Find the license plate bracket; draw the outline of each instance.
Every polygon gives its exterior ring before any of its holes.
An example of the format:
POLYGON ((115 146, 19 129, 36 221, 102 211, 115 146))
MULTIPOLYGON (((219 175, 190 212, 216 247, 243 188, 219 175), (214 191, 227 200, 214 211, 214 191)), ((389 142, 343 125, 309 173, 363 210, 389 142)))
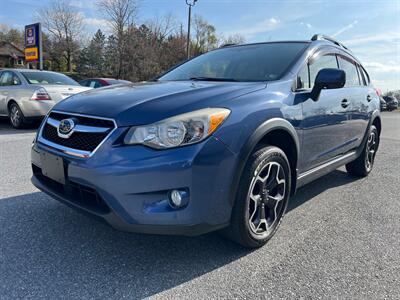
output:
POLYGON ((42 174, 47 177, 55 181, 64 185, 65 185, 65 181, 64 164, 63 160, 61 157, 45 152, 41 152, 41 164, 42 174))

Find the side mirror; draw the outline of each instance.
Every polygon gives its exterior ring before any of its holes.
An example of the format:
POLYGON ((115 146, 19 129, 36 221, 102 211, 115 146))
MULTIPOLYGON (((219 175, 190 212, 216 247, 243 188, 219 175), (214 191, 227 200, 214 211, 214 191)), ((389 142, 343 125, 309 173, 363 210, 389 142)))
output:
POLYGON ((334 89, 341 88, 345 85, 346 79, 346 75, 344 71, 339 69, 331 68, 324 68, 319 71, 316 77, 315 81, 314 86, 311 92, 311 98, 315 101, 317 101, 320 95, 322 89, 334 89))

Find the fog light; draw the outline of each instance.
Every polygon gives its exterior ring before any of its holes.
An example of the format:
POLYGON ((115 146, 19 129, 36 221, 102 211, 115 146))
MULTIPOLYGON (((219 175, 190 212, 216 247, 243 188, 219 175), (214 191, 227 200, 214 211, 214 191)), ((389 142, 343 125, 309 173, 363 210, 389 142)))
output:
POLYGON ((169 203, 171 207, 176 208, 180 208, 188 204, 188 192, 184 190, 171 190, 169 194, 169 203))

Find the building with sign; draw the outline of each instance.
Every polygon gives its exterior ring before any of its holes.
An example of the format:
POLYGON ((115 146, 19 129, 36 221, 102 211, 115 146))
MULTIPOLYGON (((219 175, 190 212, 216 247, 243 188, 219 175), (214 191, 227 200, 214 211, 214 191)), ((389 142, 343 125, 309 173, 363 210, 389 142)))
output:
POLYGON ((12 68, 16 68, 18 67, 22 68, 26 66, 25 58, 25 54, 23 50, 19 49, 18 47, 11 43, 3 41, 0 41, 0 68, 8 67, 12 68))

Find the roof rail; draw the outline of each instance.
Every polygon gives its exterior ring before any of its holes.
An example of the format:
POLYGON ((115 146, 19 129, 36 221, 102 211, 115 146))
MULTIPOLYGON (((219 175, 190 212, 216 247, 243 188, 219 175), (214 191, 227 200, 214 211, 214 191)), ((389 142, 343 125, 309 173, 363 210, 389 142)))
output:
POLYGON ((228 44, 224 44, 219 47, 219 48, 223 48, 238 45, 234 43, 226 43, 228 44))
POLYGON ((316 34, 312 36, 311 41, 324 40, 328 41, 335 44, 340 47, 345 48, 343 49, 350 50, 340 42, 331 37, 324 35, 320 34, 316 34))

